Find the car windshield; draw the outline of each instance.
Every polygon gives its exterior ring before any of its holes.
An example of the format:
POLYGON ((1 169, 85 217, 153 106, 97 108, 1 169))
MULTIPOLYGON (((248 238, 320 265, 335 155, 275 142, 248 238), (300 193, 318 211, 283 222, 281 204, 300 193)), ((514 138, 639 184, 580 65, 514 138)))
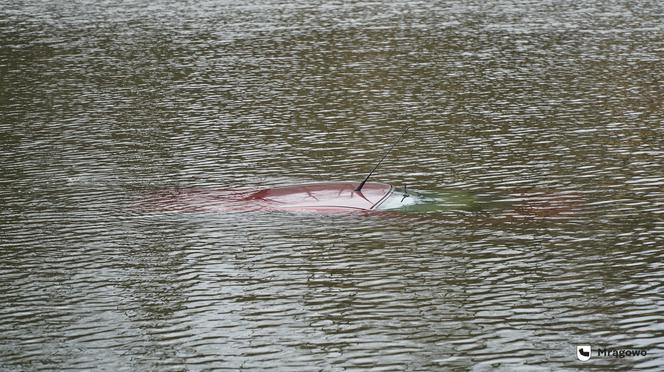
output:
POLYGON ((406 194, 403 188, 395 188, 385 200, 376 207, 377 210, 383 210, 398 209, 414 205, 419 203, 421 199, 419 193, 408 190, 406 194))
POLYGON ((475 209, 479 207, 473 195, 462 191, 456 191, 450 190, 446 191, 424 192, 409 189, 405 191, 401 188, 396 187, 384 201, 375 207, 376 210, 395 210, 415 212, 426 212, 460 210, 466 211, 475 209))

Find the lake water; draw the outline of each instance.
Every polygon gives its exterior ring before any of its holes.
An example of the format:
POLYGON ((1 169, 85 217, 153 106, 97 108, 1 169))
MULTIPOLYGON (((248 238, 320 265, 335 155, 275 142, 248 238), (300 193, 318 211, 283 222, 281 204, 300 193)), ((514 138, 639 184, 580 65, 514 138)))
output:
POLYGON ((331 370, 575 370, 590 366, 602 370, 659 370, 664 364, 664 73, 664 3, 657 1, 278 1, 18 1, 0 0, 0 370, 331 370), (371 179, 420 190, 472 196, 476 207, 391 215, 189 211, 138 208, 146 197, 169 190, 257 188, 318 181, 360 181, 384 151, 408 126, 412 129, 371 179), (647 350, 646 357, 593 357, 585 363, 576 358, 576 346, 647 350))

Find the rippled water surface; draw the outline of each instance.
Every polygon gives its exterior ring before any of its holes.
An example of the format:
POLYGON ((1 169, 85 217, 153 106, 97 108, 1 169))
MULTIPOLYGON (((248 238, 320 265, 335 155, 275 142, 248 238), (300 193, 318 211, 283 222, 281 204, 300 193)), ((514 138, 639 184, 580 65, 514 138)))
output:
POLYGON ((230 369, 302 371, 323 370, 556 370, 584 368, 658 370, 664 363, 664 166, 664 7, 660 1, 245 1, 0 1, 0 369, 210 370, 230 369), (164 200, 166 207, 145 208, 145 198, 183 191, 266 187, 327 180, 359 181, 386 148, 408 126, 412 130, 371 179, 449 196, 461 207, 393 214, 244 212, 167 208, 184 200, 164 200), (576 346, 646 349, 646 357, 576 359, 576 346))

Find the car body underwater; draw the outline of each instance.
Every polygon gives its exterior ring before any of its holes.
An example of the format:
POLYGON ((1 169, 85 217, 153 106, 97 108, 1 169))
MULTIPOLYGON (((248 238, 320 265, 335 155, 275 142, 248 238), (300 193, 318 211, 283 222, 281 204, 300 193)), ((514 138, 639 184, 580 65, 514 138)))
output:
POLYGON ((323 213, 346 212, 377 212, 384 211, 423 212, 449 210, 469 210, 475 208, 475 197, 471 194, 459 191, 431 192, 424 192, 393 186, 387 183, 367 182, 359 191, 357 182, 317 182, 257 189, 227 189, 200 187, 179 188, 152 193, 149 197, 143 199, 143 209, 179 212, 244 212, 253 211, 314 212, 323 213))
POLYGON ((431 192, 427 193, 393 186, 385 183, 369 182, 362 184, 361 190, 356 182, 321 182, 307 184, 284 186, 264 189, 249 194, 241 200, 252 202, 266 210, 299 211, 327 212, 380 211, 410 211, 417 212, 456 209, 467 209, 472 207, 474 203, 473 195, 459 192, 435 193, 431 192))

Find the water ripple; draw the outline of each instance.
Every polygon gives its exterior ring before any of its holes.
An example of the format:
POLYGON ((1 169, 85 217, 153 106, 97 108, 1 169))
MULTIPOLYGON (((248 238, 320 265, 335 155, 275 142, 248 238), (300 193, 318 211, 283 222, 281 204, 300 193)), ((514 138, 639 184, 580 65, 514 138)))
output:
POLYGON ((577 369, 586 366, 574 358, 575 345, 592 343, 594 347, 637 347, 649 350, 644 358, 592 358, 591 367, 609 370, 658 370, 664 359, 662 323, 663 143, 661 4, 654 2, 445 2, 292 2, 164 1, 47 3, 29 0, 5 4, 0 10, 0 181, 0 334, 0 368, 11 370, 57 369, 166 370, 196 369, 308 370, 577 369), (212 197, 212 190, 249 190, 301 182, 361 179, 385 150, 408 126, 412 129, 373 178, 414 189, 466 196, 473 208, 426 213, 327 215, 223 211, 187 199, 183 194, 212 197))

